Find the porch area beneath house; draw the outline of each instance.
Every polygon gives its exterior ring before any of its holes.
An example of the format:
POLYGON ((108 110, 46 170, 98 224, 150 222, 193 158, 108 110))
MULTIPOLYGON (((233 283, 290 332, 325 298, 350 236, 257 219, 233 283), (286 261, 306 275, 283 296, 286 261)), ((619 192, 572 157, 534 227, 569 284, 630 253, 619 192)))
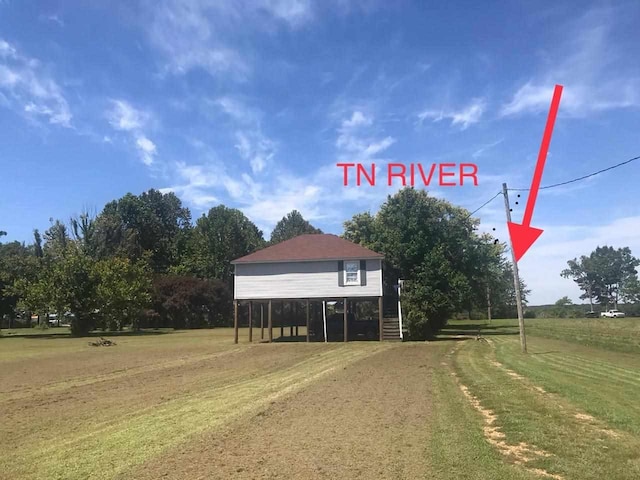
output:
POLYGON ((339 298, 234 300, 234 310, 235 344, 240 341, 239 330, 248 331, 248 342, 329 342, 401 340, 400 328, 398 318, 385 318, 384 314, 383 297, 339 298))

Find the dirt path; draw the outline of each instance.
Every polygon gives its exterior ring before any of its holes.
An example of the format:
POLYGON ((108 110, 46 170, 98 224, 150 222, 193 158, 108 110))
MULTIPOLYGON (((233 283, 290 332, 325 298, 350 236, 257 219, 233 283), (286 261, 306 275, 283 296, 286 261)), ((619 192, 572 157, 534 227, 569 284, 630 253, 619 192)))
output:
POLYGON ((438 349, 431 345, 420 344, 408 345, 404 344, 354 363, 284 400, 274 403, 254 416, 229 425, 225 430, 205 434, 146 463, 133 472, 127 472, 126 478, 146 479, 289 478, 299 479, 322 478, 350 478, 377 479, 424 478, 429 471, 427 450, 430 436, 431 388, 431 366, 437 365, 438 349))

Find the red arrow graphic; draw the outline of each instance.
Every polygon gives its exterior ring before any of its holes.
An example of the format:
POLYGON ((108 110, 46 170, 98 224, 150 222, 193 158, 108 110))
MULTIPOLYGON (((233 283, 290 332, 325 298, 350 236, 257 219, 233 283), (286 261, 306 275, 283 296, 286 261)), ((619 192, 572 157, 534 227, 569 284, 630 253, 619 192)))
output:
POLYGON ((530 226, 548 151, 563 89, 563 85, 555 85, 554 91, 548 116, 530 190, 523 218, 522 224, 517 224, 512 222, 508 222, 508 228, 511 240, 512 247, 516 260, 519 261, 543 232, 543 230, 530 226))

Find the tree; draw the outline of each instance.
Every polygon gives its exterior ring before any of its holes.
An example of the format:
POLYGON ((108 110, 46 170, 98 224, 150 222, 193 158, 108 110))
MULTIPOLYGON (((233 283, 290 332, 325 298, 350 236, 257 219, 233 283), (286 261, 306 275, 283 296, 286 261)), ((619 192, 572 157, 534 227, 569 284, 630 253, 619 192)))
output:
POLYGON ((155 326, 169 326, 175 328, 197 328, 230 325, 232 301, 231 291, 224 283, 218 280, 202 279, 189 276, 173 275, 159 275, 154 278, 152 302, 154 313, 156 313, 159 321, 155 326))
POLYGON ((70 243, 64 251, 55 260, 45 259, 35 279, 20 279, 16 284, 16 288, 21 294, 20 303, 25 310, 45 315, 51 311, 55 312, 59 315, 63 315, 67 312, 72 313, 71 324, 71 332, 75 335, 83 335, 93 328, 98 303, 96 293, 97 283, 93 268, 93 260, 81 252, 74 243, 70 243))
POLYGON ((121 330, 126 325, 131 325, 134 330, 139 329, 139 319, 144 309, 149 306, 151 299, 152 282, 148 266, 143 262, 135 263, 128 259, 115 257, 96 262, 93 269, 96 282, 96 300, 99 306, 100 313, 110 330, 121 330))
POLYGON ((33 249, 16 241, 8 243, 0 243, 0 318, 8 315, 10 323, 16 314, 17 307, 20 296, 19 291, 14 289, 14 284, 20 279, 25 278, 33 278, 36 274, 39 267, 39 263, 33 253, 33 249))
POLYGON ((261 232, 241 211, 220 205, 209 210, 208 214, 199 218, 189 237, 184 258, 182 263, 175 273, 195 275, 202 278, 219 279, 231 287, 233 280, 233 267, 230 262, 234 259, 243 256, 263 247, 265 243, 261 232))
POLYGON ((301 213, 297 210, 293 210, 279 221, 276 225, 271 235, 270 244, 276 244, 303 234, 319 234, 323 232, 320 229, 313 227, 308 221, 304 219, 301 213))
POLYGON ((640 265, 640 261, 634 257, 628 247, 616 249, 608 246, 598 247, 588 256, 581 256, 580 260, 574 259, 568 261, 568 268, 562 271, 561 275, 566 278, 572 278, 585 293, 582 298, 589 298, 592 312, 593 310, 593 298, 597 298, 598 304, 605 305, 607 309, 612 302, 616 309, 620 294, 624 289, 625 284, 633 285, 637 277, 636 267, 640 265))
POLYGON ((406 187, 393 196, 389 196, 376 215, 362 214, 345 223, 345 238, 354 240, 386 255, 383 271, 385 285, 395 285, 399 279, 404 279, 403 305, 410 337, 418 339, 424 339, 436 333, 453 313, 470 309, 475 304, 486 305, 486 284, 499 276, 501 249, 492 247, 493 243, 489 237, 479 237, 475 232, 478 221, 471 218, 467 211, 442 200, 431 197, 424 191, 406 187))
POLYGON ((620 292, 620 296, 624 301, 624 303, 636 303, 640 302, 640 282, 636 275, 628 279, 623 285, 620 292))
POLYGON ((559 299, 555 302, 555 306, 560 307, 568 306, 573 305, 573 301, 566 296, 563 297, 559 299))
POLYGON ((95 221, 91 233, 95 247, 95 255, 99 258, 122 256, 134 261, 142 259, 146 251, 150 253, 150 264, 153 272, 165 272, 179 264, 182 253, 191 225, 191 218, 189 210, 183 207, 179 198, 173 193, 164 194, 156 190, 152 189, 138 196, 129 193, 120 199, 108 203, 95 221))
POLYGON ((375 217, 369 212, 354 215, 351 220, 344 221, 344 232, 342 236, 349 241, 360 244, 368 248, 373 248, 376 240, 375 235, 376 230, 375 217))
POLYGON ((86 211, 79 215, 71 218, 70 224, 74 239, 79 243, 84 253, 95 258, 97 249, 95 232, 96 228, 95 219, 86 211))
POLYGON ((598 295, 602 287, 602 280, 596 271, 594 271, 590 257, 582 255, 579 259, 575 259, 567 261, 568 267, 560 273, 565 278, 572 278, 584 292, 580 298, 589 300, 590 306, 590 311, 593 312, 593 298, 598 295))

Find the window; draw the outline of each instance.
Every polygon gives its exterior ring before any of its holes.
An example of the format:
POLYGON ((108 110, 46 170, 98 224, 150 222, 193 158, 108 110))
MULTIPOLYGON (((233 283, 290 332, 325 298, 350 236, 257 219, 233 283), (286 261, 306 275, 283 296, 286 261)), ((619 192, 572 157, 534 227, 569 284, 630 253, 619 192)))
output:
POLYGON ((359 273, 360 265, 359 261, 345 261, 344 266, 344 270, 345 274, 344 283, 346 285, 359 285, 360 283, 359 273))

